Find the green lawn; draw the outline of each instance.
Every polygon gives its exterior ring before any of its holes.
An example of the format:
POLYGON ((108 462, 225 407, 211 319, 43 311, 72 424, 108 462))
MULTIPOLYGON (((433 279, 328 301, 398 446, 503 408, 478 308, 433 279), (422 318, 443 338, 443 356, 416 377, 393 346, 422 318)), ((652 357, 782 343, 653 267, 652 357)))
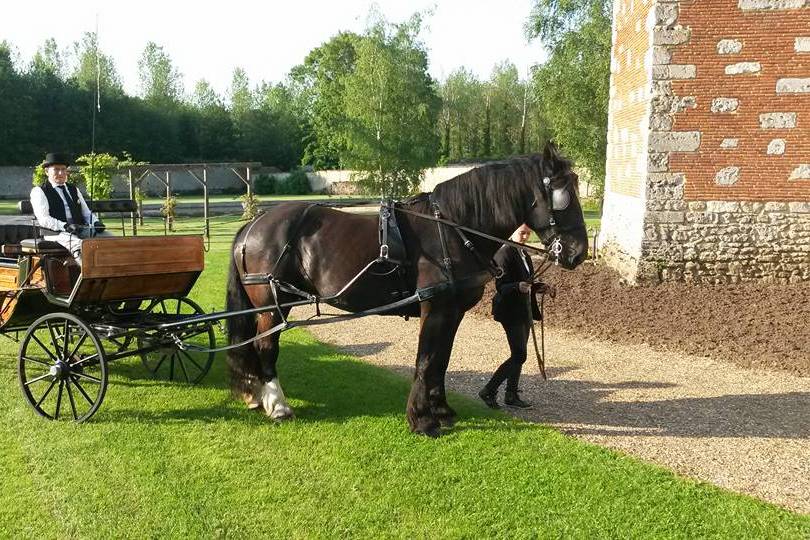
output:
MULTIPOLYGON (((284 334, 279 374, 298 419, 278 426, 229 397, 222 354, 208 378, 199 387, 150 380, 135 359, 112 365, 112 382, 101 410, 89 423, 79 425, 42 421, 23 402, 16 381, 14 342, 0 337, 0 538, 137 538, 468 537, 535 538, 645 537, 808 538, 810 519, 752 499, 678 477, 666 470, 491 411, 464 396, 449 396, 462 417, 458 427, 436 441, 409 434, 403 414, 410 381, 383 369, 370 366, 316 342, 301 330, 284 334)), ((207 255, 207 268, 192 296, 207 309, 221 309, 225 287, 227 242, 223 239, 207 255)), ((220 227, 233 231, 239 224, 222 221, 220 227)))

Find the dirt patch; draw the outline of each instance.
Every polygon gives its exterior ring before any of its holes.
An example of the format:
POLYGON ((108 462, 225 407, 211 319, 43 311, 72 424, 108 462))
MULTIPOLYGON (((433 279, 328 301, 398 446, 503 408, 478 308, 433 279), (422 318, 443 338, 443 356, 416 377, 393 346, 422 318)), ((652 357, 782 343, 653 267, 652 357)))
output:
MULTIPOLYGON (((631 286, 624 284, 619 275, 605 265, 588 263, 571 272, 553 268, 543 275, 544 281, 556 285, 558 292, 556 299, 546 301, 546 316, 548 325, 583 335, 625 344, 647 344, 659 350, 669 350, 736 363, 743 366, 779 370, 810 377, 810 283, 787 285, 752 283, 719 286, 667 283, 656 285, 631 286)), ((493 286, 490 282, 482 300, 469 314, 489 318, 493 286)))

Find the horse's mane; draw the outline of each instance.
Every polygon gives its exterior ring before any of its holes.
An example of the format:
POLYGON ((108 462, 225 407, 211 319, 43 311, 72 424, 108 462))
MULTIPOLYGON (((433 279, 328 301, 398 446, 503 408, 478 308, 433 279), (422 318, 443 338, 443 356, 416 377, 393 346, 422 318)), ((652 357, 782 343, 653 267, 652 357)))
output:
MULTIPOLYGON (((519 224, 525 216, 528 206, 533 200, 533 182, 537 182, 545 174, 552 174, 557 167, 545 161, 542 155, 534 154, 484 164, 437 185, 433 192, 443 214, 455 221, 482 230, 500 231, 508 235, 512 230, 504 231, 515 224, 519 224)), ((567 160, 559 160, 559 166, 567 165, 567 160)))

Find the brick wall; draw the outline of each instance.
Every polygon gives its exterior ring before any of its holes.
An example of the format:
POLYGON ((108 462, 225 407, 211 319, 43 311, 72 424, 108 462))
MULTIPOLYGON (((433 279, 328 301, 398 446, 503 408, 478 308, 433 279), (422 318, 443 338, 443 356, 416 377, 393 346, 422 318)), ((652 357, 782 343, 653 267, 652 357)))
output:
MULTIPOLYGON (((627 181, 608 178, 603 223, 606 230, 629 225, 622 215, 637 215, 639 203, 644 209, 637 230, 641 237, 640 247, 630 231, 621 236, 602 233, 607 258, 630 279, 682 279, 715 282, 755 279, 793 281, 810 279, 810 0, 617 0, 616 13, 628 12, 647 21, 647 56, 650 75, 644 95, 647 118, 640 152, 647 159, 637 199, 628 198, 627 181)), ((611 119, 621 124, 620 107, 612 107, 628 98, 628 89, 638 83, 638 76, 616 65, 623 47, 639 47, 639 36, 621 16, 614 18, 614 61, 611 80, 611 119)), ((621 150, 622 141, 609 132, 607 169, 620 176, 628 158, 621 150)), ((630 182, 638 182, 635 172, 630 182)))

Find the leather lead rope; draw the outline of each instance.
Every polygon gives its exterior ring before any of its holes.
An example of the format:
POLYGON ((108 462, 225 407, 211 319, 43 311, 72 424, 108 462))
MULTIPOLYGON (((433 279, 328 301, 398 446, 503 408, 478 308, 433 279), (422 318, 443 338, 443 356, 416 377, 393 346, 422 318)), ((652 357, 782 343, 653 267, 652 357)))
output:
POLYGON ((490 261, 483 260, 484 258, 476 249, 474 245, 460 229, 455 229, 462 241, 464 246, 474 255, 481 265, 488 269, 488 270, 496 279, 502 277, 504 273, 503 268, 499 267, 492 258, 490 261))

